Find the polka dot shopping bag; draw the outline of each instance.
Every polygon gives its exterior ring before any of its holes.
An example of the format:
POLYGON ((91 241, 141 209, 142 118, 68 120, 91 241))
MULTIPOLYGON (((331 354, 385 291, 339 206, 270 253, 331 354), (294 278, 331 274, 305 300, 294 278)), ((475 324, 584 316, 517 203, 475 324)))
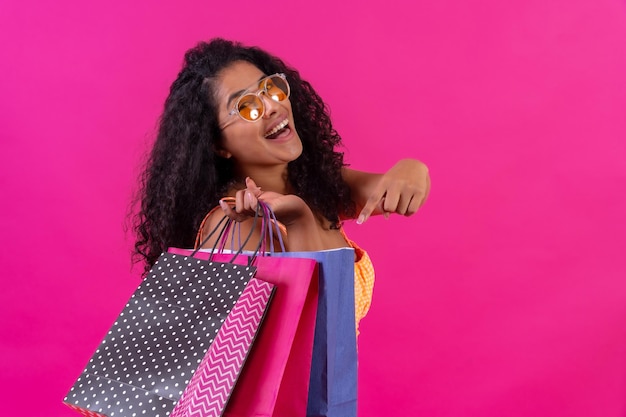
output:
POLYGON ((238 265, 227 261, 217 262, 171 253, 163 253, 134 293, 64 400, 66 404, 86 416, 131 417, 140 416, 158 417, 172 415, 189 417, 194 416, 204 417, 221 415, 254 340, 274 292, 273 284, 254 278, 257 268, 249 264, 238 265))

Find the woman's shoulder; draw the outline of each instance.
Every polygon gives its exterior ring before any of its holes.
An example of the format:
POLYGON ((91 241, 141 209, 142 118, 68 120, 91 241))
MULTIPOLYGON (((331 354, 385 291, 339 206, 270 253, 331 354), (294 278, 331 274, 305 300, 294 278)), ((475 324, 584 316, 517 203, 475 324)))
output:
POLYGON ((209 242, 204 242, 211 233, 218 225, 223 220, 224 216, 221 212, 219 206, 215 206, 206 214, 201 223, 198 229, 197 233, 194 247, 197 248, 203 246, 209 242))

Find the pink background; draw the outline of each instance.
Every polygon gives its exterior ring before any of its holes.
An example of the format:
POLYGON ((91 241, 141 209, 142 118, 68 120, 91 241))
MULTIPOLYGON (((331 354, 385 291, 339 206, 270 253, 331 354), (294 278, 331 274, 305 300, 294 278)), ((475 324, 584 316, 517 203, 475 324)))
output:
POLYGON ((616 0, 523 0, 359 2, 353 7, 338 1, 319 0, 302 7, 290 2, 116 1, 40 1, 4 0, 0 9, 0 185, 1 189, 0 396, 4 415, 73 416, 60 402, 138 283, 139 269, 131 270, 129 259, 132 236, 122 229, 142 157, 152 139, 162 103, 182 61, 183 52, 200 40, 220 36, 257 44, 284 58, 310 80, 329 104, 347 148, 347 159, 356 168, 381 172, 401 157, 417 157, 430 165, 433 187, 429 201, 414 218, 373 219, 363 226, 347 225, 350 235, 369 251, 378 269, 373 308, 360 327, 360 416, 625 416, 626 407, 626 3, 616 0))

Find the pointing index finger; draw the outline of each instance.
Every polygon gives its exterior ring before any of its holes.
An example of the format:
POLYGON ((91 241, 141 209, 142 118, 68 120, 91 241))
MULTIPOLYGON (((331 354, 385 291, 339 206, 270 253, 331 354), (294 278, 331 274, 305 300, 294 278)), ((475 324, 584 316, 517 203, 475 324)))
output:
POLYGON ((385 192, 380 190, 376 189, 370 196, 361 211, 357 219, 356 223, 361 224, 365 222, 372 214, 378 207, 379 210, 384 199, 385 192))

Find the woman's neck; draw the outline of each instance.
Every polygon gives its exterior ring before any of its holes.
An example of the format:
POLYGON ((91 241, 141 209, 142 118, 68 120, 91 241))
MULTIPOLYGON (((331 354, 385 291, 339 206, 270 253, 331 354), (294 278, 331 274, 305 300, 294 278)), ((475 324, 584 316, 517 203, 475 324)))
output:
POLYGON ((251 169, 243 170, 237 173, 237 180, 233 188, 228 192, 236 192, 237 190, 245 188, 245 181, 246 177, 250 177, 262 191, 270 191, 286 195, 287 194, 293 194, 294 190, 288 180, 287 166, 283 167, 263 167, 255 169, 251 169))

